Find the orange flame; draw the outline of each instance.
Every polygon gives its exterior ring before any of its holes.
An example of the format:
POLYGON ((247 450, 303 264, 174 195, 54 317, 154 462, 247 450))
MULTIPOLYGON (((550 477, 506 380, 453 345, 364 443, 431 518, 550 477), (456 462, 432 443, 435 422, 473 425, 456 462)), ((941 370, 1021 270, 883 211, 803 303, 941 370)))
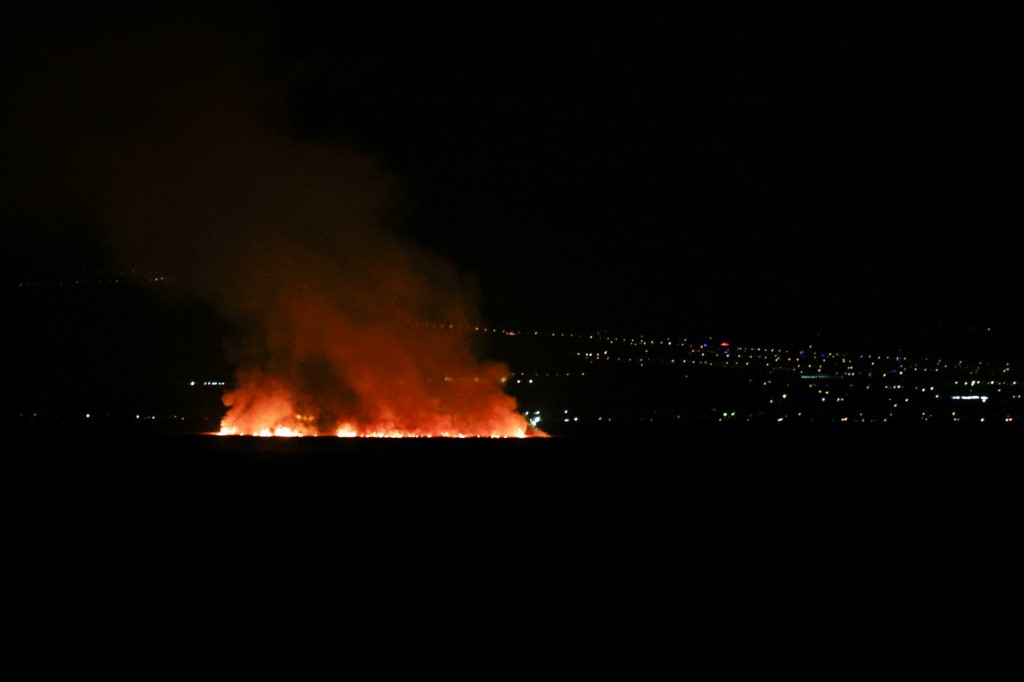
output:
POLYGON ((305 300, 301 306, 292 306, 282 329, 287 329, 287 338, 277 337, 272 366, 238 372, 238 387, 222 396, 227 409, 218 434, 281 437, 324 436, 388 438, 400 437, 487 438, 546 437, 517 411, 515 399, 503 391, 510 371, 504 364, 478 361, 470 354, 466 338, 454 331, 408 325, 397 334, 394 325, 355 325, 336 316, 324 315, 315 300, 305 300))
POLYGON ((421 437, 463 438, 471 437, 510 438, 543 437, 548 435, 529 424, 522 415, 516 412, 514 400, 491 387, 478 390, 479 381, 472 381, 473 391, 479 399, 478 408, 466 413, 454 414, 442 410, 416 410, 413 414, 389 413, 382 419, 363 421, 346 418, 324 426, 316 414, 299 414, 295 408, 297 397, 279 381, 255 373, 246 375, 240 387, 224 395, 223 401, 230 409, 222 420, 219 435, 246 435, 268 437, 334 436, 341 437, 398 438, 421 437))

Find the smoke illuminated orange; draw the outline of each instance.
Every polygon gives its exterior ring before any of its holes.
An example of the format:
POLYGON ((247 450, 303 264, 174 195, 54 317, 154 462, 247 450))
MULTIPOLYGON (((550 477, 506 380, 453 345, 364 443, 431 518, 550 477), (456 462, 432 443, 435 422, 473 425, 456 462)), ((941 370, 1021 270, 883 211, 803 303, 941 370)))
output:
MULTIPOLYGON (((502 438, 543 437, 547 435, 529 424, 515 409, 515 400, 501 392, 502 381, 495 385, 493 375, 487 379, 477 376, 462 379, 459 383, 447 376, 441 383, 457 386, 455 390, 472 408, 460 413, 448 412, 436 396, 426 396, 423 405, 408 412, 387 408, 375 419, 362 420, 350 418, 324 423, 317 411, 300 413, 296 406, 303 398, 296 395, 281 382, 257 373, 250 373, 243 378, 239 387, 223 396, 224 403, 230 408, 222 421, 219 435, 244 435, 270 437, 294 437, 317 436, 391 438, 426 437, 459 438, 475 437, 502 438)), ((393 408, 402 401, 387 401, 393 408)))
POLYGON ((275 347, 274 361, 259 369, 239 371, 237 387, 224 395, 223 402, 229 408, 221 422, 220 434, 278 437, 324 436, 387 438, 401 437, 486 438, 546 437, 518 412, 515 399, 504 392, 509 370, 503 363, 478 361, 470 352, 466 338, 456 331, 410 325, 400 329, 392 325, 355 325, 349 320, 325 314, 315 299, 307 299, 300 305, 292 305, 278 332, 268 335, 275 347))
POLYGON ((218 96, 212 106, 174 107, 173 131, 133 146, 115 183, 116 210, 110 212, 110 228, 127 259, 147 269, 180 273, 180 284, 222 316, 227 327, 226 358, 236 370, 235 387, 223 397, 226 408, 219 434, 309 436, 523 437, 537 435, 504 389, 509 370, 503 363, 483 361, 482 339, 468 335, 479 316, 481 294, 474 279, 393 227, 405 226, 406 197, 399 180, 374 156, 333 144, 320 144, 264 124, 258 112, 223 104, 218 96))

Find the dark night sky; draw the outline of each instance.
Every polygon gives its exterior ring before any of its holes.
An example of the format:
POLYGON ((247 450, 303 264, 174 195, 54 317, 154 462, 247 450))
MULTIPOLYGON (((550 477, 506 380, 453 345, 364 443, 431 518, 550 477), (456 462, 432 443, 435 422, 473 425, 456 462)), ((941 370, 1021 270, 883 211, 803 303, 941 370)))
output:
POLYGON ((121 154, 115 142, 159 119, 161 106, 189 107, 188 91, 166 84, 208 80, 227 102, 237 92, 278 130, 305 144, 350 146, 376 158, 401 185, 390 228, 437 253, 478 284, 484 320, 496 326, 681 334, 730 334, 798 339, 824 333, 831 339, 898 344, 950 329, 993 329, 1005 339, 1020 331, 1022 166, 1020 9, 925 3, 827 3, 788 9, 760 3, 541 2, 461 3, 299 2, 219 3, 197 11, 180 4, 125 11, 100 4, 69 10, 49 4, 18 12, 7 26, 4 113, 6 226, 21 249, 4 257, 8 267, 80 257, 104 211, 93 199, 104 174, 90 157, 121 154), (103 53, 100 78, 79 55, 91 47, 103 53))

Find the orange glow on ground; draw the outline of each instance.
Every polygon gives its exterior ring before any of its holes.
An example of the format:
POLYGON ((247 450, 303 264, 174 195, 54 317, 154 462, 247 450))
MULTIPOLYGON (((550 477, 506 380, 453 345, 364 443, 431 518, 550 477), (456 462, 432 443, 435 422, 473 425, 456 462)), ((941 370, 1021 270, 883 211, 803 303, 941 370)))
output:
POLYGON ((247 433, 242 433, 230 428, 223 428, 215 435, 224 436, 247 436, 280 438, 293 437, 317 437, 362 438, 518 438, 545 437, 549 435, 533 427, 528 427, 524 430, 512 433, 470 434, 455 432, 426 433, 422 432, 405 432, 396 430, 384 431, 369 430, 365 431, 356 431, 346 428, 341 428, 334 434, 322 434, 314 432, 300 432, 284 427, 274 428, 263 428, 259 432, 247 433))
POLYGON ((505 372, 499 364, 477 376, 459 381, 446 378, 410 392, 407 381, 400 384, 406 391, 376 392, 372 399, 354 403, 352 411, 362 417, 329 418, 326 413, 336 414, 337 410, 326 410, 322 396, 304 396, 286 386, 284 382, 259 372, 242 373, 238 388, 225 394, 222 401, 230 408, 222 420, 217 436, 292 437, 428 438, 513 438, 548 437, 546 433, 532 426, 516 409, 515 399, 503 392, 505 372))

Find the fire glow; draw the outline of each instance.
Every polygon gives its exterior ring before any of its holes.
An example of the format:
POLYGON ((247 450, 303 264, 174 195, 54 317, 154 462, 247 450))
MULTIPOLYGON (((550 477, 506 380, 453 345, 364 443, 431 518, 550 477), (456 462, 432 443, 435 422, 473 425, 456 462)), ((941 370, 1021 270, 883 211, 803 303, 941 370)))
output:
MULTIPOLYGON (((477 380, 472 383, 481 400, 475 403, 483 408, 456 414, 443 411, 414 410, 408 415, 391 414, 386 421, 359 421, 345 420, 329 423, 314 414, 299 414, 294 412, 294 399, 289 390, 276 382, 250 378, 250 382, 226 394, 222 400, 230 409, 222 420, 219 436, 287 437, 394 438, 510 438, 545 437, 545 433, 534 427, 515 410, 514 400, 499 391, 479 391, 477 380)), ((438 404, 428 399, 427 404, 438 404)))
POLYGON ((316 330, 325 334, 310 334, 303 320, 317 311, 307 307, 305 312, 294 306, 281 326, 288 334, 269 334, 278 346, 270 356, 275 360, 264 367, 238 371, 237 386, 221 398, 228 410, 221 422, 219 436, 296 437, 426 438, 522 438, 547 436, 517 411, 515 398, 504 392, 509 371, 503 363, 478 361, 471 353, 463 333, 410 325, 401 330, 389 325, 361 327, 344 318, 334 317, 335 328, 323 329, 323 321, 332 318, 320 316, 316 330))
MULTIPOLYGON (((132 136, 113 168, 105 227, 119 254, 138 269, 175 273, 176 286, 213 313, 223 325, 225 361, 236 370, 233 385, 221 398, 226 409, 216 434, 281 437, 525 437, 542 435, 518 412, 515 398, 504 391, 510 371, 503 363, 487 360, 483 341, 463 331, 479 324, 481 295, 476 279, 411 237, 409 199, 401 181, 373 153, 293 134, 277 122, 264 121, 264 102, 235 94, 252 90, 248 78, 236 88, 219 82, 188 92, 190 107, 172 106, 165 116, 152 115, 154 129, 132 136)), ((173 100, 160 88, 157 101, 173 100)))
MULTIPOLYGON (((238 426, 230 424, 231 420, 225 418, 217 435, 224 436, 246 436, 279 438, 332 436, 342 438, 511 438, 544 437, 548 435, 523 421, 521 425, 518 419, 510 418, 506 424, 490 424, 490 432, 483 428, 464 430, 449 429, 442 425, 432 428, 417 427, 410 429, 391 428, 371 425, 360 425, 348 422, 339 424, 333 432, 322 432, 310 423, 309 418, 302 415, 293 415, 290 420, 294 425, 284 425, 278 420, 265 426, 255 428, 251 431, 241 430, 238 426)), ((253 415, 248 415, 250 421, 253 415)))

